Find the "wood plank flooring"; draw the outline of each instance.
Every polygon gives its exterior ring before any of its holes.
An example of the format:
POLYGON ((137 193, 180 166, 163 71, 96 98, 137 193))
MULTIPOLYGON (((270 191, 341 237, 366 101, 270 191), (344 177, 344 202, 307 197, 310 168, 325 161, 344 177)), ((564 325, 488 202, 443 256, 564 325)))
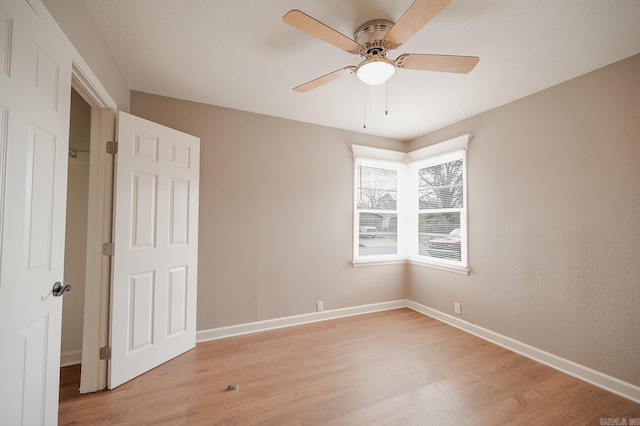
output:
POLYGON ((71 366, 61 368, 60 375, 59 401, 65 401, 80 396, 79 390, 80 384, 80 379, 81 365, 73 365, 71 366))
POLYGON ((176 425, 485 425, 511 424, 554 425, 599 425, 602 419, 640 418, 640 405, 588 384, 408 309, 401 309, 322 322, 199 344, 195 349, 111 391, 62 399, 60 405, 59 424, 176 425), (226 390, 229 384, 237 384, 238 390, 226 390))

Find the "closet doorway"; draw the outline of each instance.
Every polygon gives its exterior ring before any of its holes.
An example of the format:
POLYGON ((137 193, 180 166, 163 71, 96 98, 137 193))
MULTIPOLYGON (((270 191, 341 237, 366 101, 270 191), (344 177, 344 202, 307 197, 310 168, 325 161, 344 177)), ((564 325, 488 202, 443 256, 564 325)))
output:
POLYGON ((72 291, 66 294, 63 303, 61 350, 61 365, 65 373, 61 377, 61 397, 79 394, 80 372, 82 357, 82 350, 87 252, 87 233, 88 211, 91 120, 91 107, 73 87, 71 93, 71 103, 69 137, 67 203, 65 242, 64 283, 72 285, 72 291))
POLYGON ((67 388, 72 394, 94 392, 107 387, 107 361, 100 356, 100 348, 108 345, 109 302, 111 258, 103 254, 103 243, 111 240, 113 169, 113 156, 107 152, 107 142, 114 140, 116 107, 101 86, 93 84, 74 61, 72 80, 69 143, 64 282, 72 286, 72 290, 65 295, 62 311, 61 368, 66 372, 73 372, 60 380, 73 380, 67 388), (81 372, 79 387, 77 376, 81 372))

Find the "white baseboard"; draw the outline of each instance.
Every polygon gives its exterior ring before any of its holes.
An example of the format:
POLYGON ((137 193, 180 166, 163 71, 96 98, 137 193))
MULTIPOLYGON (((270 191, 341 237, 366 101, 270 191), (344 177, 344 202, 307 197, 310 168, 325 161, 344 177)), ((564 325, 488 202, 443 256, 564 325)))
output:
POLYGON ((76 351, 69 351, 61 353, 60 366, 63 367, 74 365, 81 364, 82 358, 82 353, 81 349, 76 351))
POLYGON ((230 337, 299 325, 321 321, 357 315, 407 307, 408 300, 399 300, 358 306, 297 315, 241 324, 197 331, 196 336, 197 343, 230 337))
POLYGON ((407 307, 413 310, 455 327, 543 364, 586 382, 633 401, 640 404, 640 387, 613 377, 566 359, 500 334, 410 300, 407 303, 407 307))
POLYGON ((198 343, 230 337, 339 318, 393 309, 408 308, 474 335, 586 382, 633 401, 640 404, 640 387, 576 363, 519 341, 484 328, 410 300, 406 299, 325 311, 254 322, 198 331, 195 336, 198 343))

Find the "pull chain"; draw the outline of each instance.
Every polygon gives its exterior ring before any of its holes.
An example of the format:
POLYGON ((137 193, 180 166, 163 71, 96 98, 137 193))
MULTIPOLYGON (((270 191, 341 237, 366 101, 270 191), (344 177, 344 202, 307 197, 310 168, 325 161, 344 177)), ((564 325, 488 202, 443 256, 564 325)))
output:
POLYGON ((388 81, 389 80, 385 81, 385 114, 387 117, 388 113, 388 81))
POLYGON ((370 87, 367 85, 365 85, 363 95, 364 93, 363 100, 363 128, 366 129, 366 97, 367 89, 370 87))

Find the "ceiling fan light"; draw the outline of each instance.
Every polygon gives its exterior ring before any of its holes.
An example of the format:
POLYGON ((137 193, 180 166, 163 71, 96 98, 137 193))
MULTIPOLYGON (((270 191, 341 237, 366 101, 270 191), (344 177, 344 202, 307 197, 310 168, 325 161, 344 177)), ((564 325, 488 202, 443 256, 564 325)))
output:
POLYGON ((395 66, 393 62, 383 57, 375 55, 367 59, 357 66, 356 74, 359 79, 365 83, 371 85, 378 85, 388 80, 395 72, 395 66))

